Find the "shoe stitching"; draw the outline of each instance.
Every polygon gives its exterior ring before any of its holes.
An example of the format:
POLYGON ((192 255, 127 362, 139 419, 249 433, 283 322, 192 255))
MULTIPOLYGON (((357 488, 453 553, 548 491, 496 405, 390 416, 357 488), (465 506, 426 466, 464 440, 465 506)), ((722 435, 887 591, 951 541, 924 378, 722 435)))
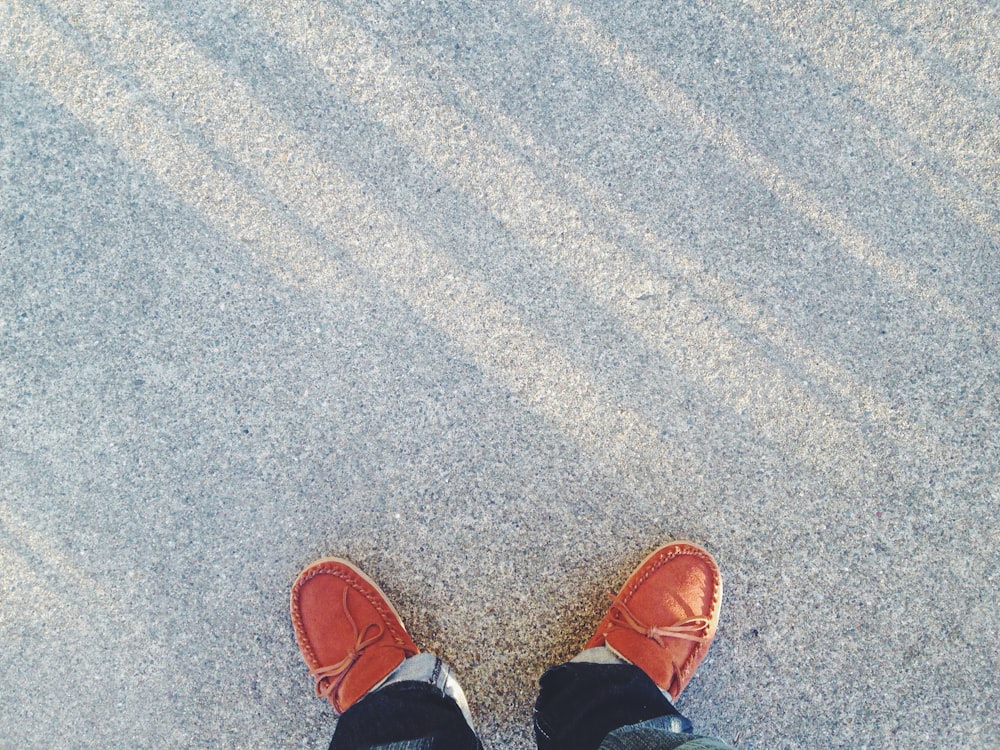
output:
MULTIPOLYGON (((714 614, 718 612, 721 590, 719 573, 714 560, 699 548, 685 545, 671 548, 646 563, 648 567, 642 576, 634 581, 627 589, 622 591, 619 598, 623 600, 631 599, 634 594, 645 582, 651 576, 665 564, 676 557, 683 555, 696 557, 708 564, 713 574, 712 599, 707 619, 710 627, 714 614)), ((684 682, 692 671, 690 666, 701 658, 714 637, 714 633, 709 634, 706 629, 704 640, 699 641, 680 668, 672 659, 674 674, 671 684, 684 682)), ((608 623, 603 635, 604 639, 614 628, 614 623, 608 623)))
POLYGON ((355 636, 355 641, 343 659, 335 664, 311 669, 309 674, 315 678, 315 687, 317 696, 333 701, 337 692, 350 670, 366 649, 379 641, 385 633, 385 627, 378 623, 369 622, 360 631, 348 605, 348 595, 349 589, 345 588, 343 592, 343 610, 355 636), (369 629, 374 627, 376 631, 374 635, 366 637, 369 629))
POLYGON ((390 623, 389 633, 395 646, 409 654, 410 649, 400 636, 393 625, 399 619, 394 613, 386 609, 381 598, 370 594, 367 583, 334 564, 324 563, 317 566, 300 576, 293 588, 292 597, 293 603, 292 612, 293 626, 300 649, 307 658, 307 662, 318 663, 319 660, 306 636, 306 632, 297 603, 299 592, 306 583, 321 574, 333 575, 345 582, 348 586, 362 595, 377 611, 384 623, 390 623))

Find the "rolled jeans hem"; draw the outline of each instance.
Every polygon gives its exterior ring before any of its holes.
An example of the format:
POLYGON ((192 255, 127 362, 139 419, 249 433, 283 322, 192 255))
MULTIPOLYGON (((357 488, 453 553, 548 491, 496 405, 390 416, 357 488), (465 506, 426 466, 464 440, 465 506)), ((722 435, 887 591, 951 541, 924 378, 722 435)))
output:
POLYGON ((328 750, 367 750, 377 748, 387 750, 451 750, 456 749, 483 750, 475 733, 464 693, 448 667, 431 654, 419 654, 406 660, 384 680, 352 706, 339 718, 328 750))

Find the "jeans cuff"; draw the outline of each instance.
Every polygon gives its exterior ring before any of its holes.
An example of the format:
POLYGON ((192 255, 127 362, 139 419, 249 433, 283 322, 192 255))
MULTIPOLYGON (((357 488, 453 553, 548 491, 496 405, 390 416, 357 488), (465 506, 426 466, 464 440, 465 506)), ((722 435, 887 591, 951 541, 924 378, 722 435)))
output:
MULTIPOLYGON (((570 661, 572 663, 618 664, 632 664, 609 646, 605 645, 584 650, 570 661)), ((660 691, 672 706, 676 706, 674 700, 668 691, 662 689, 657 686, 660 691)))
POLYGON ((389 685, 402 682, 420 682, 434 686, 444 695, 450 698, 457 704, 470 728, 476 731, 465 694, 450 668, 440 659, 429 653, 419 653, 406 659, 375 688, 371 692, 381 689, 389 685))

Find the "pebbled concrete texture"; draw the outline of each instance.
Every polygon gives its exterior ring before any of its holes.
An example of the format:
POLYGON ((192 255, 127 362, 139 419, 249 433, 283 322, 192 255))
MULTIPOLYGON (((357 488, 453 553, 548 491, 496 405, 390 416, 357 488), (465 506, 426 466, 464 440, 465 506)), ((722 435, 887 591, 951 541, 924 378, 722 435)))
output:
POLYGON ((998 745, 998 552, 1000 50, 997 8, 981 3, 577 2, 101 2, 8 0, 0 19, 0 747, 325 747, 335 726, 332 712, 314 697, 287 616, 288 589, 300 569, 322 554, 351 558, 386 589, 418 643, 456 668, 487 747, 528 747, 536 678, 580 648, 629 570, 661 542, 689 537, 712 550, 726 578, 722 623, 711 652, 679 704, 698 729, 742 748, 990 747, 998 745))

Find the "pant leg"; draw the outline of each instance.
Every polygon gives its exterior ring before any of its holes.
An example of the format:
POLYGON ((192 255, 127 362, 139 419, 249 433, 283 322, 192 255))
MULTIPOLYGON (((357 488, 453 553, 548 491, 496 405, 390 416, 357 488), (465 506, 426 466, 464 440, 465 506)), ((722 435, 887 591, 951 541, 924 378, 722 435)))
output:
POLYGON ((656 719, 624 727, 613 731, 606 736, 599 746, 599 750, 734 750, 730 746, 716 739, 683 733, 676 733, 656 719))
POLYGON ((472 727, 464 695, 448 668, 430 654, 420 654, 407 660, 384 683, 361 699, 339 718, 329 750, 482 750, 482 746, 472 727))
MULTIPOLYGON (((539 750, 670 750, 683 747, 685 743, 707 741, 691 734, 691 724, 642 670, 616 657, 607 649, 592 649, 571 662, 551 669, 541 678, 539 696, 535 710, 535 734, 539 750)), ((683 750, 727 750, 727 746, 710 739, 713 744, 690 744, 683 750)))

